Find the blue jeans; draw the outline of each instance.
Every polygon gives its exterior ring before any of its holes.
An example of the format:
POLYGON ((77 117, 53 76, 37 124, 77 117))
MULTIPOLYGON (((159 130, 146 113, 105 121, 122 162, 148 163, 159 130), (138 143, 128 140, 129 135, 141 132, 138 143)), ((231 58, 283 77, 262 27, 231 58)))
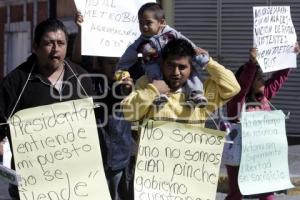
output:
POLYGON ((112 200, 127 200, 128 196, 128 188, 126 182, 126 178, 125 169, 115 170, 111 170, 111 168, 106 171, 106 177, 110 193, 112 200))
POLYGON ((112 200, 133 200, 134 198, 134 186, 133 188, 134 176, 135 162, 136 158, 133 156, 131 156, 130 160, 127 166, 126 167, 119 170, 112 170, 109 167, 106 171, 106 176, 112 200))
POLYGON ((10 184, 9 185, 9 189, 8 187, 9 194, 11 198, 11 200, 20 200, 18 189, 18 187, 14 185, 10 184))

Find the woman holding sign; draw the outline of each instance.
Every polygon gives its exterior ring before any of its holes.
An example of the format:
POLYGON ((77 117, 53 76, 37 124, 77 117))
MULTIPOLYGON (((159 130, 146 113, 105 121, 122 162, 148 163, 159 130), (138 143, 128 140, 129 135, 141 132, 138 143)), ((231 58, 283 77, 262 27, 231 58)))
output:
MULTIPOLYGON (((271 109, 269 102, 271 99, 278 91, 287 79, 288 75, 291 70, 290 68, 285 69, 277 71, 272 74, 271 78, 266 81, 264 81, 262 72, 258 64, 256 59, 257 51, 255 48, 251 48, 249 61, 239 68, 236 73, 236 77, 241 87, 241 91, 232 100, 228 102, 227 107, 227 111, 230 122, 238 122, 240 118, 241 111, 245 103, 246 105, 245 107, 246 111, 270 111, 271 109)), ((241 200, 242 196, 238 184, 238 178, 239 166, 233 166, 226 164, 227 171, 228 175, 229 185, 229 194, 227 195, 226 200, 241 200)), ((267 193, 256 195, 261 200, 271 200, 275 199, 273 191, 269 193, 267 193)), ((295 49, 295 53, 299 53, 300 51, 298 43, 296 43, 295 49)))

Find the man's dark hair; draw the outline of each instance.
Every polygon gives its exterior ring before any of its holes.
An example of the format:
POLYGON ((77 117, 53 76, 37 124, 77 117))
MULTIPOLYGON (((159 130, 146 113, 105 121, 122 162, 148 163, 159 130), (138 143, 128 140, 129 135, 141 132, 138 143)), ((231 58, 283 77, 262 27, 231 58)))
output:
POLYGON ((45 33, 52 32, 52 31, 55 32, 59 30, 62 30, 65 34, 67 42, 68 40, 68 34, 67 30, 65 26, 60 20, 51 18, 48 18, 37 25, 35 29, 34 39, 34 43, 38 45, 40 44, 41 39, 45 33))
POLYGON ((184 57, 189 56, 187 57, 193 58, 196 54, 196 53, 193 47, 187 40, 183 39, 174 39, 167 43, 167 44, 162 50, 162 60, 164 61, 168 58, 172 56, 173 57, 184 57))
POLYGON ((155 13, 155 15, 154 15, 157 20, 165 19, 165 15, 164 11, 161 6, 160 4, 151 2, 149 3, 147 3, 141 6, 138 12, 138 17, 141 18, 144 12, 147 11, 151 11, 155 13))

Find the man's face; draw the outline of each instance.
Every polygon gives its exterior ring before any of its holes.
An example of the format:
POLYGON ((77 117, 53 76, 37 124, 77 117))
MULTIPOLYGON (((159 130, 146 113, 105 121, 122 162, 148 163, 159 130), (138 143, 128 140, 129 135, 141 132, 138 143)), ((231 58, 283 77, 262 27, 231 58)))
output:
POLYGON ((155 15, 153 11, 148 11, 146 10, 141 17, 140 15, 139 18, 139 27, 141 32, 143 36, 147 37, 151 37, 160 33, 161 30, 165 24, 165 21, 163 20, 159 20, 155 18, 155 15))
POLYGON ((34 44, 34 51, 37 56, 38 62, 39 67, 44 67, 48 69, 53 70, 63 66, 63 60, 65 59, 67 48, 67 42, 65 33, 61 30, 58 30, 54 32, 46 32, 42 37, 40 41, 40 44, 34 44))
POLYGON ((183 56, 185 57, 170 57, 166 59, 163 63, 162 67, 162 71, 164 78, 164 79, 168 85, 171 89, 171 90, 175 91, 182 87, 185 84, 191 73, 191 66, 190 62, 191 58, 187 56, 183 56))

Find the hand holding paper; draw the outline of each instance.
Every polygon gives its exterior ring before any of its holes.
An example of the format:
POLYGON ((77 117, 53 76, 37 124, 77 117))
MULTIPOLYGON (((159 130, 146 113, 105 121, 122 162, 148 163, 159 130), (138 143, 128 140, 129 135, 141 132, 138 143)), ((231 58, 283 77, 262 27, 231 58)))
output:
POLYGON ((258 50, 257 56, 257 60, 263 72, 270 72, 279 70, 287 68, 297 68, 296 56, 293 51, 295 42, 297 39, 296 32, 292 20, 289 6, 267 6, 265 7, 261 6, 259 7, 253 7, 253 12, 254 22, 253 26, 254 44, 258 50))
POLYGON ((297 43, 296 41, 294 49, 294 53, 298 55, 300 53, 300 49, 298 41, 297 43))
POLYGON ((83 16, 80 11, 77 11, 76 15, 75 16, 75 24, 79 27, 77 28, 81 28, 81 26, 83 22, 84 21, 83 16))
POLYGON ((257 63, 257 48, 251 48, 250 51, 249 59, 254 63, 257 63))

